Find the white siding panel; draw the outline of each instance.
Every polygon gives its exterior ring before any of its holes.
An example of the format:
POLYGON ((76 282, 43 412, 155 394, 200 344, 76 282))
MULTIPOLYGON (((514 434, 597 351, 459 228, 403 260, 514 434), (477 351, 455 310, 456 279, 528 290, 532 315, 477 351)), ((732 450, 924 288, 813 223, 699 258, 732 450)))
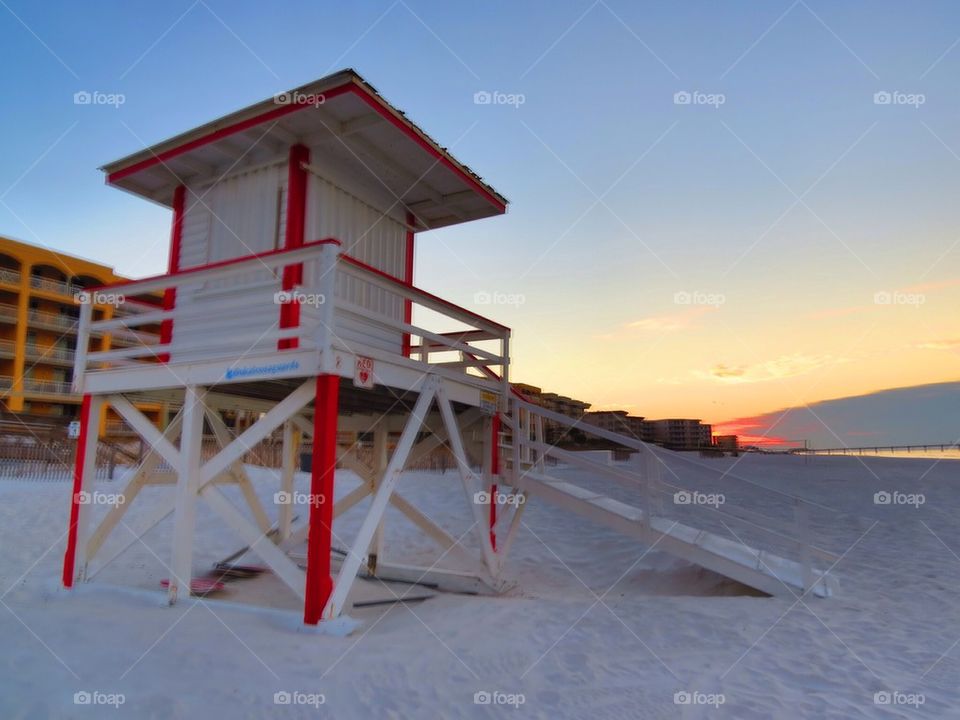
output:
MULTIPOLYGON (((310 175, 308 183, 308 206, 306 232, 308 240, 316 240, 331 237, 341 240, 343 252, 398 278, 403 278, 405 262, 406 227, 321 177, 310 175)), ((391 320, 402 320, 403 300, 397 295, 341 275, 338 279, 337 296, 382 315, 391 320)), ((402 334, 353 320, 337 319, 337 334, 348 344, 358 343, 396 352, 400 349, 402 334)), ((309 287, 317 282, 317 266, 312 263, 305 268, 304 284, 309 287)))
MULTIPOLYGON (((282 244, 283 230, 281 223, 285 208, 283 195, 286 182, 286 164, 278 164, 229 177, 213 186, 193 188, 187 193, 181 250, 181 268, 185 269, 271 250, 282 244)), ((266 332, 278 322, 280 308, 271 300, 276 288, 276 275, 269 270, 261 269, 227 279, 189 285, 177 292, 177 307, 185 307, 236 295, 236 312, 218 312, 214 318, 181 319, 175 323, 173 337, 173 360, 178 361, 190 360, 176 346, 202 347, 204 335, 210 333, 211 323, 216 323, 217 330, 229 333, 266 332)), ((248 343, 237 349, 238 355, 249 349, 248 343)))

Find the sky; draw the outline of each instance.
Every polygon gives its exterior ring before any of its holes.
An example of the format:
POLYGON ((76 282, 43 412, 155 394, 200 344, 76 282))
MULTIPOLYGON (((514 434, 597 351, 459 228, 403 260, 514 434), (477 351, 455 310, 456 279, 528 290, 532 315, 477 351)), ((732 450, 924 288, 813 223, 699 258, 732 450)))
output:
POLYGON ((960 375, 960 203, 960 88, 960 7, 954 2, 828 2, 821 0, 734 2, 454 2, 260 3, 236 1, 41 3, 0 1, 0 47, 3 52, 0 184, 0 233, 101 261, 134 278, 165 270, 170 212, 105 185, 97 167, 199 124, 345 67, 354 67, 392 102, 512 201, 507 215, 419 235, 416 284, 513 327, 513 379, 646 417, 687 416, 717 422, 875 390, 954 380, 960 375), (122 96, 122 103, 77 105, 75 92, 122 96), (476 104, 477 92, 499 93, 500 102, 476 104))

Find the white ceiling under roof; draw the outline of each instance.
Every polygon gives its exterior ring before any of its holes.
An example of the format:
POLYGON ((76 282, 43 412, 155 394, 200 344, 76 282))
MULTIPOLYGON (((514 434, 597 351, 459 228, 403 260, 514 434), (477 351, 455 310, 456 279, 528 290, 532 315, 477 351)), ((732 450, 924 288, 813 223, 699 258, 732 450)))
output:
POLYGON ((346 70, 285 94, 290 98, 313 101, 288 106, 273 99, 254 105, 104 167, 108 183, 161 204, 172 205, 173 191, 178 184, 210 182, 248 167, 286 160, 290 146, 299 143, 311 148, 310 169, 390 215, 414 214, 418 229, 437 228, 504 213, 507 201, 389 104, 355 72, 346 70))

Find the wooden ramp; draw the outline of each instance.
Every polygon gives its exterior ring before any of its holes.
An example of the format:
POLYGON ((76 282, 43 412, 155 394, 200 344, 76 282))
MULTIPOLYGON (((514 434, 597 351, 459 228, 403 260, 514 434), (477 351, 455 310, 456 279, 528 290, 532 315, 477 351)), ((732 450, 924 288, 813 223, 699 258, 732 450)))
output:
MULTIPOLYGON (((803 568, 800 563, 663 517, 650 517, 641 509, 564 481, 528 471, 517 480, 519 489, 549 503, 611 528, 648 545, 656 544, 657 550, 667 552, 771 595, 801 594, 805 587, 803 568)), ((836 590, 836 580, 814 569, 811 593, 821 597, 830 597, 836 590)))
POLYGON ((560 415, 518 398, 511 399, 511 415, 505 418, 502 447, 509 470, 503 474, 518 493, 542 500, 652 546, 768 594, 800 598, 804 593, 826 598, 838 592, 836 579, 828 571, 839 558, 811 543, 809 516, 814 504, 796 496, 767 488, 745 479, 628 437, 560 415), (555 448, 543 441, 543 424, 547 420, 637 451, 643 463, 604 464, 585 454, 555 448), (698 496, 703 485, 695 479, 704 472, 716 474, 715 486, 728 489, 731 496, 768 494, 781 513, 777 517, 734 505, 729 500, 717 507, 699 507, 678 500, 678 495, 698 496), (549 475, 547 459, 588 471, 594 479, 625 488, 632 504, 549 475), (729 531, 730 538, 695 526, 698 518, 706 528, 720 525, 729 531), (687 463, 698 466, 697 473, 680 471, 672 466, 687 463), (670 483, 660 477, 667 466, 665 459, 671 460, 670 483), (777 552, 762 548, 761 543, 769 543, 777 552), (747 537, 757 546, 749 545, 740 538, 747 537), (824 565, 824 570, 815 568, 817 561, 824 565))

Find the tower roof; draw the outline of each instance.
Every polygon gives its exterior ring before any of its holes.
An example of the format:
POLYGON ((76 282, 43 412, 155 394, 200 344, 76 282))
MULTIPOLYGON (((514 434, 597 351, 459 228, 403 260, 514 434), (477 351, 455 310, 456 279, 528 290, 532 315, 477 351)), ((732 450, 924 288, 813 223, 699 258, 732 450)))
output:
POLYGON ((419 229, 431 229, 505 213, 508 201, 381 96, 367 81, 350 68, 249 106, 103 166, 107 183, 160 204, 172 206, 174 188, 181 183, 214 182, 226 173, 286 158, 289 146, 299 143, 319 150, 311 160, 319 172, 347 190, 384 209, 401 207, 412 213, 419 229))

